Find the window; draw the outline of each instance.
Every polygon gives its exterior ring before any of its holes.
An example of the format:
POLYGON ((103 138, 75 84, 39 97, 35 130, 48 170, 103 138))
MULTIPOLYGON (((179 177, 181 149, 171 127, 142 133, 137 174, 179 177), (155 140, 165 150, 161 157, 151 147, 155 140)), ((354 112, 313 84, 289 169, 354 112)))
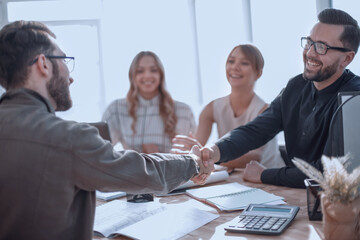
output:
POLYGON ((70 87, 71 94, 73 101, 73 106, 69 111, 63 112, 58 112, 57 115, 65 119, 88 122, 100 121, 99 120, 105 107, 104 92, 104 87, 101 66, 101 60, 99 52, 100 41, 99 36, 100 27, 101 5, 99 0, 82 0, 72 1, 66 0, 64 1, 36 1, 10 2, 7 4, 9 21, 21 20, 35 20, 45 22, 56 35, 62 49, 67 55, 75 57, 75 68, 71 75, 74 79, 74 83, 70 87))
MULTIPOLYGON (((155 52, 164 64, 167 87, 174 99, 185 102, 191 106, 197 118, 204 105, 216 98, 229 94, 230 89, 225 72, 225 63, 228 55, 234 46, 247 42, 244 33, 245 26, 244 15, 244 1, 234 0, 196 0, 195 4, 202 89, 198 89, 197 81, 195 52, 189 5, 191 1, 177 0, 122 0, 87 0, 37 1, 0 1, 0 8, 9 10, 0 20, 7 21, 6 16, 12 21, 19 19, 30 19, 43 21, 55 32, 67 54, 76 57, 75 68, 73 75, 75 81, 71 88, 74 106, 69 112, 58 114, 62 117, 79 121, 98 121, 107 105, 115 99, 125 97, 129 87, 128 71, 131 61, 138 52, 148 50, 155 52), (200 104, 198 96, 200 90, 204 98, 200 104)), ((264 55, 265 65, 263 74, 257 83, 255 90, 265 101, 271 102, 286 84, 289 79, 303 71, 302 52, 300 37, 307 36, 317 19, 316 1, 310 0, 292 1, 282 0, 250 1, 252 22, 253 42, 264 55)), ((335 8, 345 9, 360 22, 359 4, 354 0, 333 0, 335 8)), ((358 55, 349 67, 355 73, 360 74, 360 59, 358 55)))
POLYGON ((265 61, 264 71, 262 77, 257 81, 256 91, 265 101, 270 102, 275 98, 286 85, 289 79, 298 74, 303 72, 302 50, 300 43, 300 37, 309 35, 311 29, 317 20, 316 3, 312 0, 293 1, 281 0, 275 0, 271 1, 252 1, 252 7, 254 43, 260 50, 263 54, 265 61))

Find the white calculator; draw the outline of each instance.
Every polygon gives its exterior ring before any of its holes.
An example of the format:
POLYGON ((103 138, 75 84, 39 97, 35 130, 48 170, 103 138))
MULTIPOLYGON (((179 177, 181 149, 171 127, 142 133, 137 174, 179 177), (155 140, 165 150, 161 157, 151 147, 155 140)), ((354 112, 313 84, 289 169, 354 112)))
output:
POLYGON ((228 226, 223 229, 230 232, 249 233, 258 234, 273 235, 277 235, 283 232, 286 227, 290 224, 297 214, 299 210, 299 206, 279 205, 257 204, 250 204, 240 215, 230 222, 229 222, 228 226))

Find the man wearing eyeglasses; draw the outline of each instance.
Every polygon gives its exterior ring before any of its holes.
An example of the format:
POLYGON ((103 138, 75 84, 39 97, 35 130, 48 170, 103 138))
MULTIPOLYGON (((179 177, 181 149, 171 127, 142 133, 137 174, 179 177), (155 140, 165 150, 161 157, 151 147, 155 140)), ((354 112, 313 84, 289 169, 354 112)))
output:
POLYGON ((106 191, 122 191, 133 194, 152 193, 166 193, 190 179, 201 185, 214 168, 213 166, 204 167, 199 157, 199 149, 195 148, 191 155, 154 154, 140 154, 134 151, 115 152, 110 142, 103 140, 96 129, 89 125, 61 119, 55 115, 55 111, 64 111, 72 107, 69 86, 74 81, 70 74, 74 66, 74 58, 66 56, 56 43, 54 34, 44 25, 38 22, 17 21, 4 26, 0 32, 0 84, 7 90, 0 99, 0 239, 75 239, 92 239, 92 235, 95 207, 95 190, 106 191))
POLYGON ((286 86, 265 112, 246 125, 233 130, 209 148, 202 149, 203 159, 205 165, 209 162, 227 162, 263 145, 281 131, 284 131, 287 156, 287 166, 282 168, 267 169, 257 162, 253 160, 246 166, 243 177, 246 181, 300 188, 305 188, 304 181, 306 177, 290 160, 295 157, 306 160, 318 169, 322 170, 320 157, 324 154, 329 156, 331 152, 329 133, 331 119, 338 106, 337 101, 338 92, 355 91, 360 91, 360 78, 345 68, 352 62, 358 49, 360 40, 360 31, 357 21, 344 11, 333 9, 325 9, 317 15, 319 21, 313 28, 309 36, 301 38, 301 45, 303 49, 304 72, 291 79, 286 86))

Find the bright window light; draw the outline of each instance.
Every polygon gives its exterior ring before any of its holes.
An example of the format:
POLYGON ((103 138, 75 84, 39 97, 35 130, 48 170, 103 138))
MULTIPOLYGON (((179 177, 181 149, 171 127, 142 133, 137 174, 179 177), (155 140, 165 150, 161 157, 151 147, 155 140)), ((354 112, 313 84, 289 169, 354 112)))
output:
POLYGON ((73 20, 99 19, 101 11, 98 10, 102 8, 99 0, 65 0, 63 1, 34 1, 12 2, 8 2, 8 15, 9 21, 22 20, 50 21, 73 20))

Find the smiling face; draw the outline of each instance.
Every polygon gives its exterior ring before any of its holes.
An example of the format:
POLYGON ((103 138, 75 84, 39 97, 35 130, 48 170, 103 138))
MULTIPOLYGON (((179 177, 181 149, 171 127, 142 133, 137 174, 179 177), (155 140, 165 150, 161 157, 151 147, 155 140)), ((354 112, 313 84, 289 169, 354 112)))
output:
POLYGON ((240 47, 236 47, 230 54, 226 63, 226 75, 229 82, 232 88, 242 88, 253 89, 256 80, 260 77, 261 73, 259 73, 255 70, 250 61, 244 54, 240 47))
MULTIPOLYGON (((304 68, 303 77, 307 80, 317 82, 317 85, 321 85, 321 88, 328 86, 339 78, 343 72, 345 67, 344 63, 348 53, 343 52, 331 49, 329 49, 325 55, 321 55, 315 52, 314 45, 308 50, 304 49, 303 54, 304 68)), ((317 42, 317 41, 322 42, 329 46, 336 47, 344 47, 341 41, 339 40, 344 28, 342 25, 333 25, 321 23, 317 23, 313 28, 309 37, 312 41, 317 42)))
POLYGON ((159 67, 156 63, 155 59, 152 56, 146 55, 140 59, 135 71, 134 82, 137 88, 139 93, 142 97, 146 99, 150 99, 154 97, 159 94, 159 87, 161 79, 161 76, 159 67))

